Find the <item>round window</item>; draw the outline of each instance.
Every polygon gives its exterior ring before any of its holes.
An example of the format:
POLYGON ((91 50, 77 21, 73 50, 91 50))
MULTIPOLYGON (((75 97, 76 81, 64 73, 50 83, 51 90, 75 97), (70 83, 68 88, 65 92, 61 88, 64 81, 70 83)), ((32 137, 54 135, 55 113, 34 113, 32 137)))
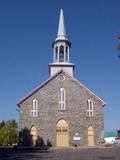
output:
POLYGON ((61 81, 64 81, 65 80, 65 76, 61 74, 59 77, 60 82, 61 81))

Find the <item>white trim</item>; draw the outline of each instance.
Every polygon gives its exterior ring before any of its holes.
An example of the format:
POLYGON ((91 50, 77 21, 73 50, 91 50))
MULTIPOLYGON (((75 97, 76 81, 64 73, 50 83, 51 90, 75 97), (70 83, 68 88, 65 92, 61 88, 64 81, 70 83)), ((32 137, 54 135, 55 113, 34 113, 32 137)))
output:
POLYGON ((68 45, 68 50, 67 57, 67 61, 69 64, 69 47, 68 45))
POLYGON ((94 111, 93 107, 94 109, 93 102, 91 99, 88 99, 87 102, 87 107, 86 116, 89 117, 93 117, 94 115, 94 111))
POLYGON ((38 103, 37 99, 33 99, 32 102, 32 106, 31 113, 32 117, 37 117, 38 113, 38 103))
POLYGON ((59 59, 60 53, 60 46, 58 46, 58 52, 57 57, 58 55, 57 60, 58 64, 59 63, 59 59))
POLYGON ((59 93, 59 109, 61 110, 65 110, 65 89, 64 88, 60 88, 59 93))
POLYGON ((66 45, 64 43, 64 62, 66 62, 66 45))
MULTIPOLYGON (((82 83, 78 80, 73 77, 71 78, 79 84, 79 86, 81 86, 90 94, 94 96, 100 101, 101 101, 102 105, 105 106, 107 104, 101 99, 103 98, 98 97, 94 92, 89 89, 82 83)), ((69 75, 68 74, 68 76, 69 76, 69 75)))
MULTIPOLYGON (((77 83, 79 87, 83 87, 89 94, 96 97, 96 99, 98 99, 102 104, 102 106, 105 106, 107 104, 103 101, 104 100, 96 95, 95 94, 94 92, 89 89, 83 84, 78 80, 75 78, 69 75, 64 71, 62 69, 58 71, 58 72, 53 75, 48 79, 39 85, 33 90, 27 94, 27 95, 20 99, 17 103, 17 104, 20 108, 21 103, 24 101, 39 89, 40 89, 48 83, 54 78, 60 74, 62 73, 66 75, 66 76, 70 78, 75 82, 77 83)), ((73 65, 74 67, 74 64, 70 63, 67 64, 69 65, 73 65)), ((53 63, 52 63, 48 65, 53 65, 53 63)))
POLYGON ((54 51, 53 55, 54 53, 53 61, 55 64, 56 60, 56 47, 54 47, 54 51))

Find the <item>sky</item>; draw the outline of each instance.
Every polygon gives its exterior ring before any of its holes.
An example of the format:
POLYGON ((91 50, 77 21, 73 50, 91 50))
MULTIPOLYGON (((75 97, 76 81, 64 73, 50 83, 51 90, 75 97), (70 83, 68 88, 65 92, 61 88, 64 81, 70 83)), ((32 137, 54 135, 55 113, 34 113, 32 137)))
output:
POLYGON ((106 102, 106 106, 104 108, 104 116, 105 130, 116 130, 120 128, 120 60, 117 55, 120 54, 116 49, 118 42, 117 36, 120 34, 120 0, 102 0, 98 1, 94 0, 0 0, 0 121, 3 120, 14 119, 19 120, 19 114, 17 111, 18 108, 16 104, 22 98, 45 80, 49 78, 48 71, 48 64, 52 62, 53 58, 52 42, 54 41, 57 35, 58 22, 60 9, 63 8, 64 12, 66 30, 67 36, 72 43, 72 46, 70 52, 70 62, 76 64, 74 76, 90 89, 98 96, 102 98, 106 102))

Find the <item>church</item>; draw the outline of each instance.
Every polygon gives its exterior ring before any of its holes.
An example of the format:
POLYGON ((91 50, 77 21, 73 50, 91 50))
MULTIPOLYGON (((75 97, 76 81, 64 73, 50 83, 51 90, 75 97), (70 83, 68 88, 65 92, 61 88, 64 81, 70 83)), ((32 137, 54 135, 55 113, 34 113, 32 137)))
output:
POLYGON ((70 63, 70 53, 71 43, 66 35, 64 19, 63 9, 61 9, 60 14, 57 37, 52 44, 53 52, 53 63, 49 63, 49 78, 37 87, 31 92, 19 101, 17 105, 18 105, 20 111, 19 120, 19 130, 23 130, 26 126, 30 131, 31 136, 32 134, 32 143, 34 146, 38 137, 42 137, 46 141, 49 139, 53 146, 60 147, 68 147, 72 146, 87 147, 93 147, 100 146, 103 140, 104 136, 104 122, 103 107, 105 106, 105 102, 99 97, 74 77, 74 73, 75 65, 72 63, 70 63))

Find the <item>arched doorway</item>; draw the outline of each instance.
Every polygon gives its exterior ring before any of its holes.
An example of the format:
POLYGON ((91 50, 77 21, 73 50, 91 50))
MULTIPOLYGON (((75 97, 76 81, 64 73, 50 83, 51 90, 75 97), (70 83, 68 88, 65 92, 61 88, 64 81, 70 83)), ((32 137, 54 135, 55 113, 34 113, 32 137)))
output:
POLYGON ((37 131, 35 126, 33 125, 31 128, 31 132, 32 140, 32 144, 35 145, 36 143, 37 135, 37 131))
POLYGON ((89 126, 88 129, 88 146, 92 146, 90 147, 95 146, 94 133, 94 128, 91 126, 89 126))
POLYGON ((62 119, 58 121, 56 129, 56 146, 61 147, 68 147, 69 146, 68 141, 68 126, 67 122, 63 119, 62 119))

